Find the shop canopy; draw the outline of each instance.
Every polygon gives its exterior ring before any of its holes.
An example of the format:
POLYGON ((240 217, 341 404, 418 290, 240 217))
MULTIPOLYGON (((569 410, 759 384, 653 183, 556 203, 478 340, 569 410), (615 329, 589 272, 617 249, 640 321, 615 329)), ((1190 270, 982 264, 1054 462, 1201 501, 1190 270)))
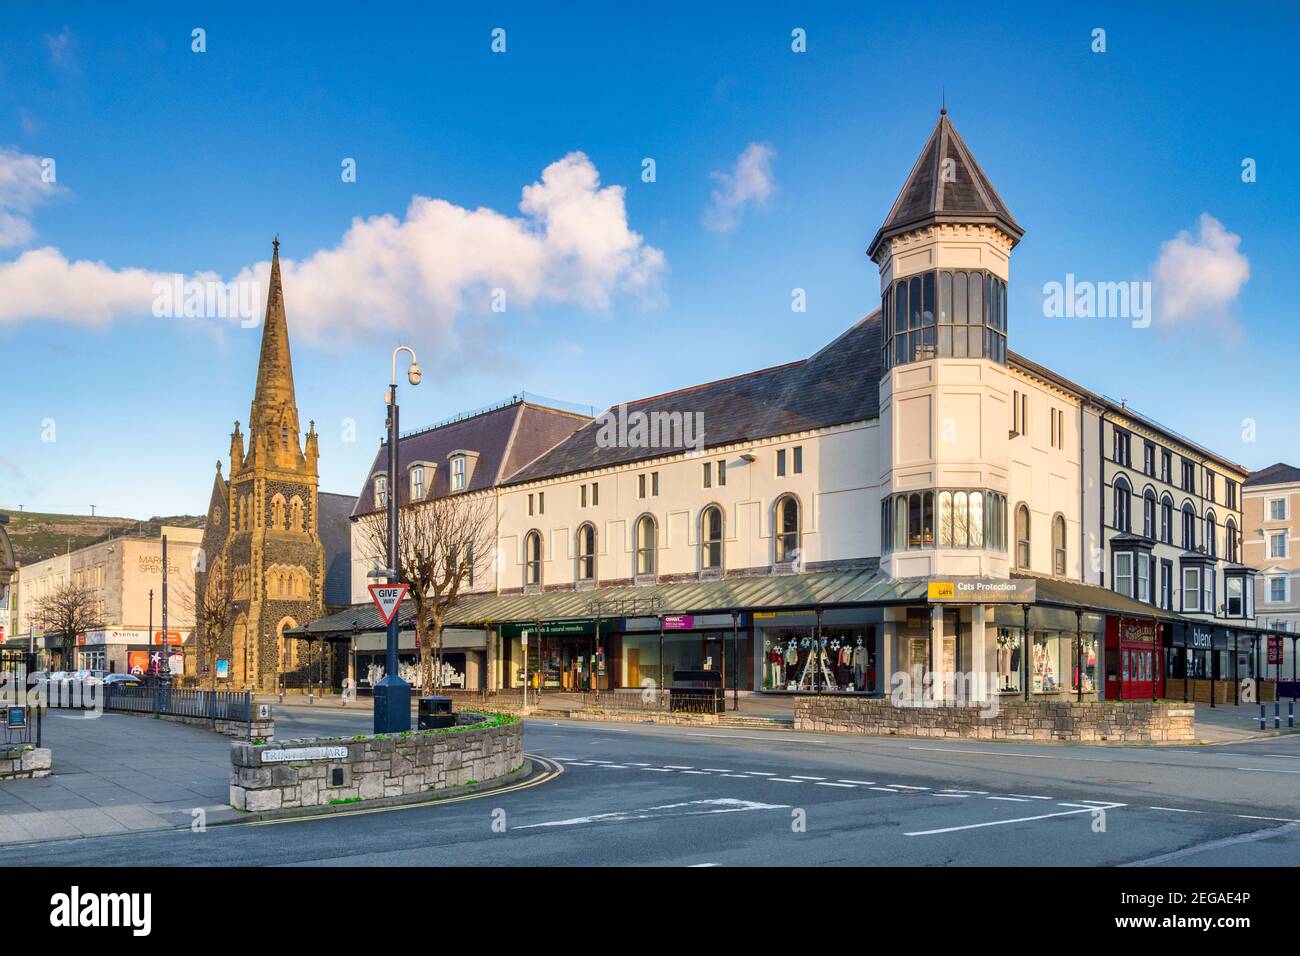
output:
MULTIPOLYGON (((923 578, 897 579, 887 576, 873 563, 857 567, 786 575, 760 575, 705 581, 672 582, 650 586, 628 586, 509 595, 486 594, 467 597, 446 617, 444 627, 490 627, 502 624, 622 617, 764 611, 842 607, 927 604, 929 580, 923 578)), ((1012 575, 1017 579, 1034 580, 1036 587, 1035 605, 1192 623, 1199 622, 1154 607, 1105 588, 1074 581, 1034 575, 1012 575)), ((291 637, 315 639, 385 631, 385 626, 374 603, 365 602, 285 633, 291 637)), ((410 629, 414 606, 408 597, 398 608, 401 629, 410 629)))

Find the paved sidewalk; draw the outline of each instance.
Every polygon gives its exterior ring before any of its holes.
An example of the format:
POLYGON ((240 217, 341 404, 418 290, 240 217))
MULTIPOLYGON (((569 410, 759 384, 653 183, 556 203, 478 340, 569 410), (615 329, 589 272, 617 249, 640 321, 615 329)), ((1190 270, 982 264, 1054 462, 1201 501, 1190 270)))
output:
POLYGON ((206 729, 145 717, 111 714, 88 718, 79 713, 48 710, 44 718, 43 744, 53 750, 53 773, 47 778, 10 780, 0 783, 0 843, 36 841, 190 825, 193 809, 204 808, 211 823, 215 814, 234 814, 228 805, 229 740, 206 729))
POLYGON ((1211 743, 1230 743, 1300 732, 1300 707, 1297 708, 1297 728, 1288 728, 1287 721, 1289 699, 1283 699, 1280 708, 1280 729, 1274 729, 1274 704, 1270 702, 1264 705, 1267 719, 1264 731, 1260 730, 1259 718, 1260 704, 1221 705, 1211 708, 1208 703, 1196 703, 1196 738, 1211 743))

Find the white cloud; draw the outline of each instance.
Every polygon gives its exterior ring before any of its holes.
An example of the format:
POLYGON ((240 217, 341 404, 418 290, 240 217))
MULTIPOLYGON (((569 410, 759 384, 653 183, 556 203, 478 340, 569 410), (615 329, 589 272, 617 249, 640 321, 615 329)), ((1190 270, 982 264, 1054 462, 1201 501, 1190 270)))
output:
POLYGON ((55 183, 44 181, 41 158, 10 148, 0 148, 0 248, 27 245, 35 234, 29 218, 33 210, 62 191, 55 183))
POLYGON ((59 69, 70 70, 76 70, 76 45, 74 37, 70 29, 66 27, 58 35, 46 34, 44 38, 52 65, 59 69))
POLYGON ((750 143, 738 157, 730 172, 714 171, 710 176, 719 186, 712 192, 709 206, 705 209, 701 221, 706 228, 718 232, 728 232, 736 229, 748 206, 764 207, 775 190, 776 184, 772 168, 772 160, 776 154, 770 146, 760 143, 750 143))
MULTIPOLYGON (((445 338, 453 335, 456 318, 468 313, 490 313, 494 289, 504 289, 506 309, 545 304, 569 304, 593 311, 607 308, 615 295, 630 294, 649 304, 657 300, 666 263, 664 255, 629 228, 622 186, 600 186, 598 171, 585 155, 575 151, 545 168, 540 181, 523 188, 518 217, 485 208, 469 209, 441 200, 415 195, 402 218, 389 214, 354 220, 337 245, 296 260, 287 256, 288 244, 281 247, 287 309, 294 332, 315 339, 379 329, 408 329, 445 338)), ((0 323, 40 318, 99 324, 115 318, 151 314, 154 282, 171 283, 172 275, 136 269, 114 269, 101 262, 70 262, 54 248, 25 252, 16 262, 0 265, 0 323)), ((232 277, 237 282, 255 281, 264 296, 270 261, 263 259, 232 277)))
POLYGON ((1160 256, 1152 269, 1157 289, 1158 318, 1167 327, 1208 320, 1234 334, 1239 330, 1229 311, 1249 277, 1250 265, 1248 258, 1239 251, 1241 237, 1225 229, 1219 221, 1206 212, 1199 217, 1199 236, 1185 230, 1162 244, 1160 256))

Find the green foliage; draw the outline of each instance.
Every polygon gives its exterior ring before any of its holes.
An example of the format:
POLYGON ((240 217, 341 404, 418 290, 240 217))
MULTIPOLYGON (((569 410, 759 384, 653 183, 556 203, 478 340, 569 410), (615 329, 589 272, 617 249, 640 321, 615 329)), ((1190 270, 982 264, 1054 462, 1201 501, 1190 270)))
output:
POLYGON ((334 798, 329 801, 330 805, 341 805, 362 802, 363 798, 359 796, 353 796, 345 798, 334 798))

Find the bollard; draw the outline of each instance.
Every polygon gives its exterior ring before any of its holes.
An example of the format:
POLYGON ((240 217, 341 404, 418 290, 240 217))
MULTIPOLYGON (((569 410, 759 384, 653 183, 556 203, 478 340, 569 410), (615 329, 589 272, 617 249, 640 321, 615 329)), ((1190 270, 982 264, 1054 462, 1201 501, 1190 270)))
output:
POLYGON ((1261 702, 1260 705, 1259 728, 1263 732, 1266 728, 1266 705, 1261 702))
POLYGON ((1275 697, 1275 711, 1274 715, 1275 725, 1275 729, 1280 729, 1280 700, 1275 697))
POLYGON ((1294 699, 1288 702, 1288 728, 1294 728, 1294 699))
POLYGON ((309 685, 309 704, 314 704, 314 685, 309 685))

